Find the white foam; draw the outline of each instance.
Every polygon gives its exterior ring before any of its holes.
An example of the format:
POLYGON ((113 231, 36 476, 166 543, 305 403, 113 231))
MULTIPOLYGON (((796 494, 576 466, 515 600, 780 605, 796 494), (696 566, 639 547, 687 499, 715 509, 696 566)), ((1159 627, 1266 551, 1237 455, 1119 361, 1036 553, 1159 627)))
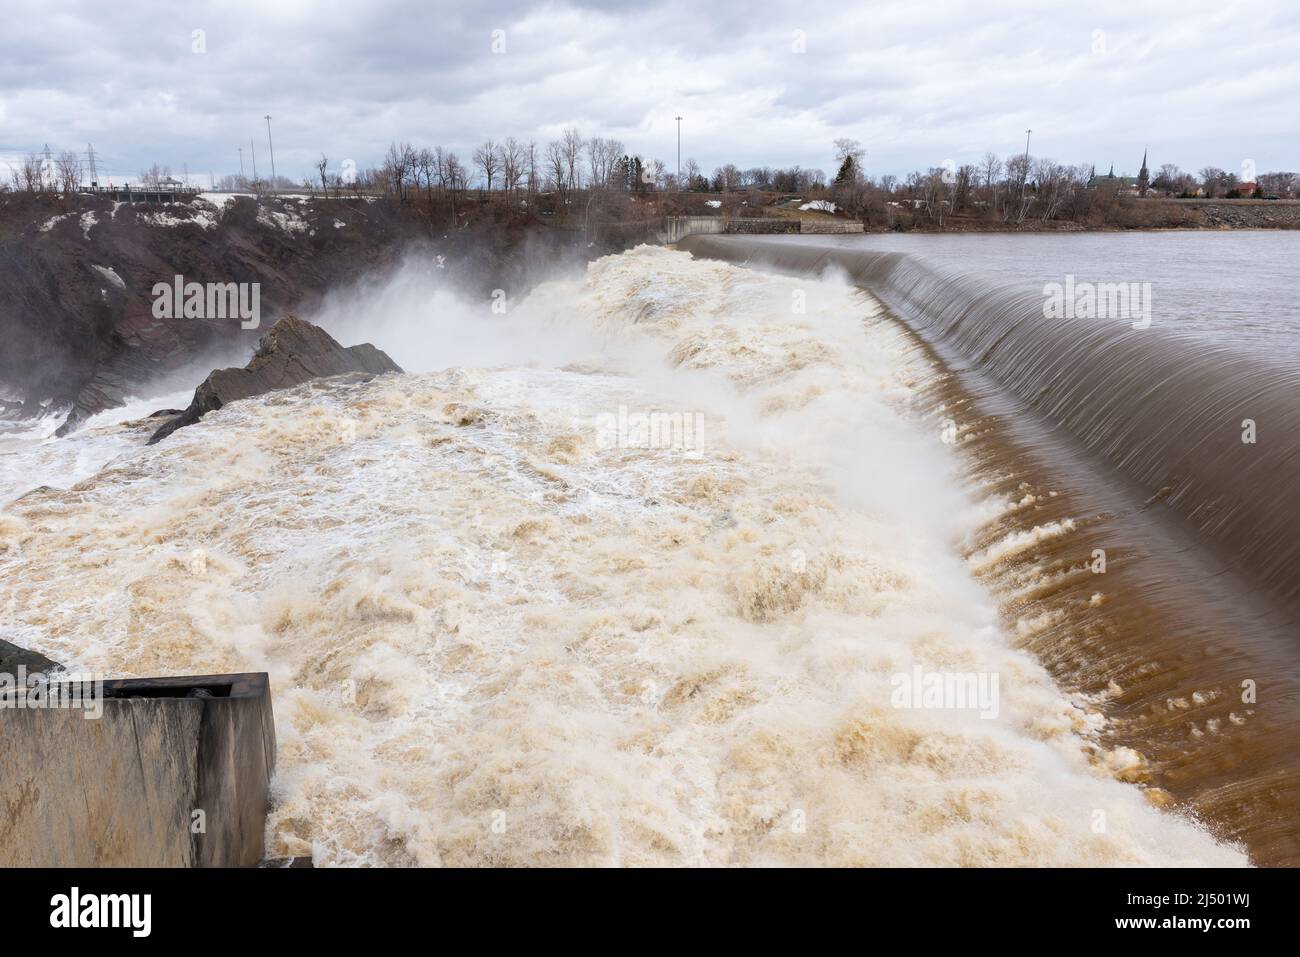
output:
POLYGON ((774 277, 648 247, 593 263, 585 280, 547 284, 499 317, 488 302, 463 302, 438 285, 442 271, 410 268, 385 289, 335 301, 320 317, 336 331, 358 329, 417 373, 360 384, 319 383, 227 406, 155 447, 131 449, 78 491, 21 501, 0 518, 0 599, 14 636, 70 664, 137 674, 269 670, 275 692, 279 762, 268 834, 271 854, 313 854, 319 864, 1242 864, 1245 858, 1115 779, 1139 775, 1141 756, 1097 748, 1098 715, 1061 695, 1035 660, 1013 648, 958 545, 984 514, 957 488, 955 452, 909 412, 927 361, 857 293, 841 284, 774 277), (892 707, 892 677, 914 668, 999 675, 999 715, 892 707), (701 413, 704 441, 691 450, 602 443, 601 419, 620 411, 701 413))

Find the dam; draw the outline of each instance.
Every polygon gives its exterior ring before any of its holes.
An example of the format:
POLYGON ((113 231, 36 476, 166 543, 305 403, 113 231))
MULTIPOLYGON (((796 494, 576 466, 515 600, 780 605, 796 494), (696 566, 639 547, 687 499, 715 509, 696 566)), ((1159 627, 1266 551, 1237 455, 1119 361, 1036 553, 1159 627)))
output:
MULTIPOLYGON (((1260 543, 1244 543, 1194 505, 1232 492, 1231 477, 1140 414, 1132 425, 1107 405, 1106 361, 1129 396, 1144 396, 1103 329, 1039 335, 1041 299, 876 243, 891 237, 714 235, 687 236, 676 250, 644 245, 539 285, 502 316, 489 315, 420 261, 309 316, 342 341, 372 341, 408 371, 368 379, 322 378, 230 403, 152 446, 152 409, 183 406, 189 397, 141 397, 55 442, 28 428, 7 438, 0 501, 0 639, 82 670, 123 675, 264 674, 274 679, 275 764, 261 854, 338 866, 533 865, 1239 865, 1295 861, 1295 724, 1287 574, 1260 543), (976 706, 895 695, 900 683, 919 689, 974 688, 976 706), (1156 440, 1186 466, 1173 483, 1142 452, 1156 440), (1031 371, 1061 368, 1064 395, 1031 371), (653 421, 691 423, 691 430, 635 428, 653 421), (1117 435, 1084 428, 1103 414, 1117 435)), ((196 861, 196 845, 182 832, 170 859, 196 861)), ((1174 423, 1178 397, 1150 396, 1174 423)), ((1164 328, 1157 283, 1154 331, 1164 328)))
POLYGON ((1107 698, 1130 742, 1154 761, 1160 783, 1236 834, 1252 834, 1262 861, 1295 863, 1300 853, 1287 824, 1300 808, 1300 760, 1288 743, 1300 735, 1300 670, 1296 667, 1294 628, 1300 595, 1300 402, 1296 399, 1300 368, 1276 349, 1297 331, 1280 320, 1256 348, 1239 345, 1241 336, 1190 313, 1190 328, 1155 336, 1135 322, 1079 317, 1044 318, 1043 296, 1032 289, 956 267, 962 243, 951 242, 948 262, 930 254, 925 242, 908 243, 909 252, 871 248, 876 238, 846 242, 758 237, 693 236, 680 243, 690 254, 803 277, 838 275, 870 291, 955 372, 954 389, 945 394, 965 436, 961 442, 982 482, 1053 488, 1052 498, 1008 524, 1029 538, 1054 520, 1078 523, 1074 541, 1044 540, 1000 569, 987 569, 1023 629, 1022 640, 1066 686, 1107 698), (1242 426, 1267 422, 1271 440, 1256 443, 1242 426), (1261 683, 1271 687, 1269 704, 1256 697, 1261 683))

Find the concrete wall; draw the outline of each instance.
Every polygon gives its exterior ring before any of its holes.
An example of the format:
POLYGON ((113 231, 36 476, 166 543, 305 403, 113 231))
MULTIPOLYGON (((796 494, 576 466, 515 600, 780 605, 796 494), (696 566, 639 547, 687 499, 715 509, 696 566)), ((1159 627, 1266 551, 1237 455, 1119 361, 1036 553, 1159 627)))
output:
POLYGON ((724 217, 706 216, 682 216, 678 217, 666 217, 666 234, 665 243, 676 243, 687 235, 700 234, 713 234, 723 232, 724 217))
POLYGON ((862 221, 836 220, 806 220, 801 220, 800 232, 804 234, 837 234, 860 233, 864 232, 862 221))
POLYGON ((0 714, 0 867, 255 866, 262 857, 269 785, 275 762, 275 739, 269 687, 266 674, 105 681, 101 717, 87 719, 85 710, 5 706, 0 714), (204 811, 204 832, 194 833, 194 811, 204 811), (189 697, 194 688, 205 688, 212 697, 189 697))
POLYGON ((800 225, 798 219, 788 218, 737 218, 727 222, 723 232, 730 234, 775 234, 780 233, 791 234, 800 232, 800 225))
POLYGON ((665 243, 676 243, 690 235, 713 234, 786 234, 790 233, 821 234, 863 233, 862 222, 843 220, 819 220, 788 218, 727 218, 719 216, 686 216, 682 217, 667 217, 664 238, 665 243))

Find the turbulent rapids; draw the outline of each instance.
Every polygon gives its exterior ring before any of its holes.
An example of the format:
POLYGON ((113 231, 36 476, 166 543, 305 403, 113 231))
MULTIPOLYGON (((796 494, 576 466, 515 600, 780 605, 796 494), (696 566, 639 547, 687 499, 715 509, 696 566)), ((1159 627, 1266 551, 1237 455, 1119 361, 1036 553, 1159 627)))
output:
MULTIPOLYGON (((368 336, 414 374, 319 382, 229 405, 157 446, 144 447, 147 426, 97 421, 72 439, 13 446, 0 501, 0 637, 80 667, 122 675, 270 671, 280 752, 267 850, 339 865, 524 864, 1245 864, 1246 854, 1156 785, 1142 734, 1117 735, 1116 694, 1066 686, 1038 638, 1055 626, 1022 577, 1016 606, 998 575, 1038 545, 1078 537, 1087 516, 1047 511, 1023 528, 1015 522, 1055 494, 972 477, 960 444, 944 442, 944 371, 937 358, 866 293, 837 280, 793 279, 647 247, 592 263, 584 279, 546 283, 501 318, 432 289, 414 272, 369 297, 368 336), (997 707, 925 707, 925 675, 977 674, 997 707)), ((320 320, 336 330, 357 304, 339 303, 320 320)))

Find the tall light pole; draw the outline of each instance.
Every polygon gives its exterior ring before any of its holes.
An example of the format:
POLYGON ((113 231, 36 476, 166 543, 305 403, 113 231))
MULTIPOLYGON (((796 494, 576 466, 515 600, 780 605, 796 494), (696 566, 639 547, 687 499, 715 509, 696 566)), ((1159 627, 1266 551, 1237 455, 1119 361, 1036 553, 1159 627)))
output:
POLYGON ((1029 172, 1029 146, 1031 130, 1026 130, 1026 141, 1025 160, 1022 181, 1022 201, 1024 197, 1027 185, 1027 181, 1029 172))
POLYGON ((256 159, 255 152, 255 141, 250 140, 250 147, 254 182, 256 183, 257 179, 256 159))
POLYGON ((679 191, 682 189, 681 176, 681 124, 682 118, 679 114, 676 118, 677 126, 677 178, 679 191))
POLYGON ((240 160, 240 177, 241 181, 245 180, 245 176, 243 159, 242 152, 242 145, 238 149, 240 160))
POLYGON ((268 144, 270 151, 270 156, 272 171, 271 188, 273 191, 276 187, 276 178, 274 162, 273 144, 271 137, 271 117, 268 113, 265 117, 267 123, 268 135, 268 144))

